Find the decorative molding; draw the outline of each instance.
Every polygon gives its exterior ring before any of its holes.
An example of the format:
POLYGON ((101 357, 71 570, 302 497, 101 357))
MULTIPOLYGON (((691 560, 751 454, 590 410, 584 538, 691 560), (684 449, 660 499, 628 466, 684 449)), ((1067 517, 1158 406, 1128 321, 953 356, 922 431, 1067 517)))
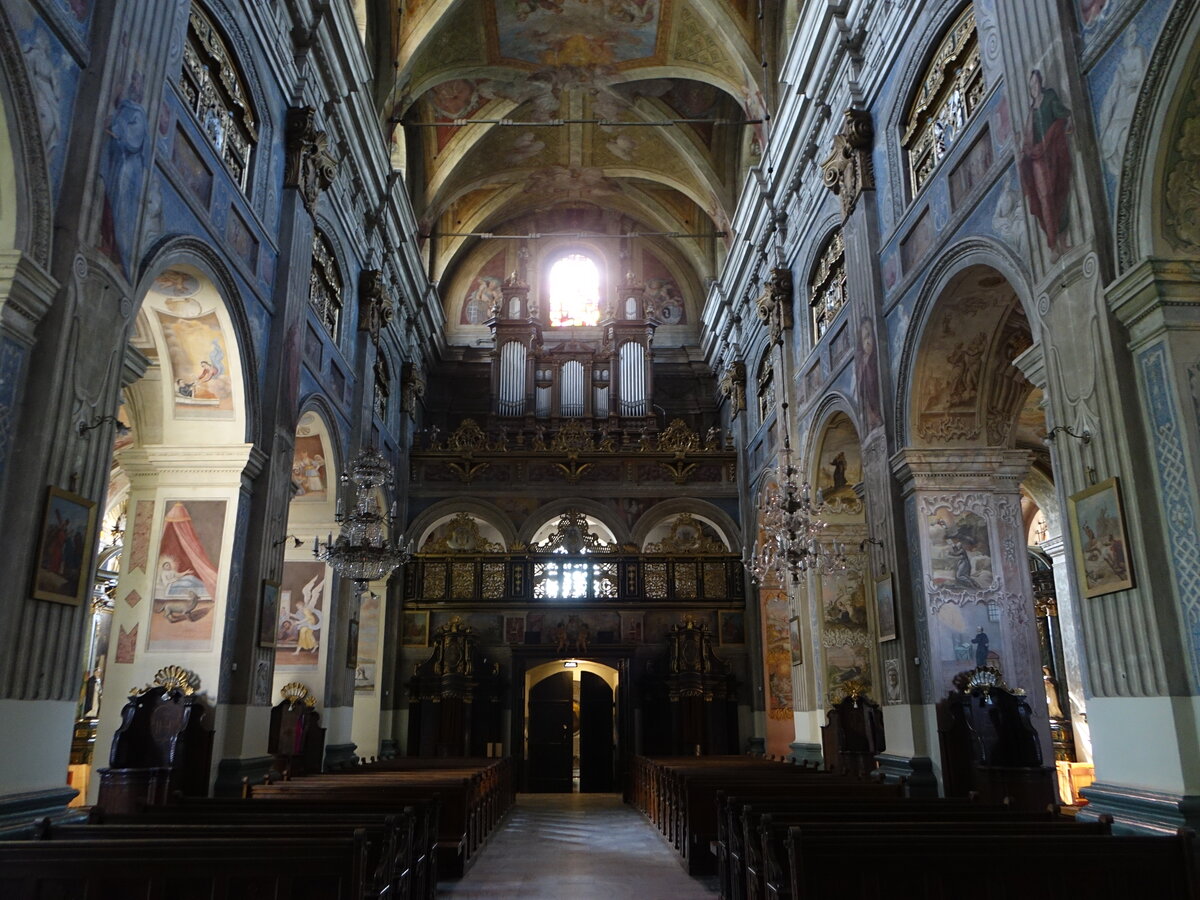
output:
POLYGON ((383 271, 379 269, 365 269, 360 273, 359 286, 359 297, 360 309, 358 329, 369 333, 372 343, 378 350, 381 333, 393 319, 394 307, 388 291, 383 271))
POLYGON ((843 221, 850 217, 859 197, 865 190, 874 190, 875 182, 871 151, 874 135, 870 112, 863 110, 847 109, 844 113, 842 130, 835 135, 831 155, 821 164, 824 185, 841 198, 843 221))
POLYGON ((719 382, 718 389, 721 396, 730 401, 731 408, 730 422, 736 419, 738 414, 746 410, 746 370, 745 363, 740 360, 733 360, 726 368, 719 382))
POLYGON ((790 270, 783 267, 773 267, 762 293, 756 301, 755 306, 759 320, 767 326, 771 342, 777 344, 782 342, 784 332, 793 329, 793 284, 790 270))
POLYGON ((337 174, 337 160, 328 152, 328 135, 316 127, 316 110, 311 107, 294 107, 287 110, 285 137, 286 143, 285 188, 298 188, 306 210, 313 215, 320 193, 332 186, 337 174))

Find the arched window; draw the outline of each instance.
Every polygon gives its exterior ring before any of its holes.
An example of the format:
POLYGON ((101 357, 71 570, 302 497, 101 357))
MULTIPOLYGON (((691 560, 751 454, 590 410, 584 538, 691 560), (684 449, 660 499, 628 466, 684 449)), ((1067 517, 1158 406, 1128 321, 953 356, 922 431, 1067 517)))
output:
POLYGON ((907 156, 912 194, 919 192, 951 147, 960 136, 982 101, 985 89, 973 5, 968 5, 947 31, 924 74, 920 87, 909 111, 902 140, 907 156))
POLYGON ((809 301, 812 312, 813 338, 815 342, 821 339, 846 302, 846 274, 843 239, 840 229, 835 232, 826 245, 818 261, 809 284, 809 301))
POLYGON ((562 256, 549 269, 549 325, 554 326, 595 326, 599 320, 600 274, 594 261, 581 253, 573 253, 562 256))
POLYGON ((198 6, 192 5, 190 12, 180 85, 187 104, 198 119, 201 128, 243 192, 246 190, 252 150, 258 139, 257 123, 248 99, 248 93, 231 53, 209 19, 198 6))
POLYGON ((337 339, 342 307, 342 281, 331 246, 324 234, 317 230, 314 234, 313 263, 310 279, 310 303, 330 335, 337 339))

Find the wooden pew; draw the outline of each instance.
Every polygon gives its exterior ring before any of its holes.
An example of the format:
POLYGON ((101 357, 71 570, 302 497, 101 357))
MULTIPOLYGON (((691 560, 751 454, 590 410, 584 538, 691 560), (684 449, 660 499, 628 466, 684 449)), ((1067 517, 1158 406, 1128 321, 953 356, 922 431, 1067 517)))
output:
POLYGON ((404 814, 368 820, 359 817, 350 825, 346 819, 326 817, 324 821, 306 820, 302 825, 291 819, 252 823, 234 821, 221 823, 173 822, 139 820, 114 824, 50 824, 48 820, 40 824, 34 839, 41 840, 101 841, 158 839, 204 841, 214 839, 234 839, 253 844, 263 839, 286 840, 298 846, 331 839, 341 839, 360 831, 365 836, 367 845, 365 864, 366 897, 412 897, 412 858, 415 815, 411 809, 404 814))
POLYGON ((883 898, 902 897, 940 898, 969 897, 973 900, 1060 900, 1064 897, 1086 897, 1090 900, 1127 900, 1131 898, 1170 898, 1174 900, 1200 900, 1197 878, 1197 840, 1194 833, 1185 831, 1175 836, 1100 836, 1085 834, 1016 836, 999 834, 958 841, 945 836, 878 833, 847 839, 840 835, 798 827, 790 830, 787 842, 791 876, 786 893, 768 894, 775 900, 786 897, 798 900, 839 897, 883 898))
POLYGON ((254 841, 234 838, 0 841, 0 896, 8 900, 76 900, 133 900, 143 898, 170 898, 176 900, 363 900, 367 897, 367 838, 361 829, 350 835, 311 843, 264 837, 254 841))

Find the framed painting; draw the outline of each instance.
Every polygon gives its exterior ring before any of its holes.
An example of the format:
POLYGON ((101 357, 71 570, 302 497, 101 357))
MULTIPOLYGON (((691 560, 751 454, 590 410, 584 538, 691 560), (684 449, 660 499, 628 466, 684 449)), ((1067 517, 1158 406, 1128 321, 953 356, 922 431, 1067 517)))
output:
POLYGON ((894 640, 897 636, 894 588, 891 574, 875 581, 875 598, 878 628, 878 642, 882 643, 887 641, 894 640))
POLYGON ((1069 520, 1074 540, 1073 552, 1079 583, 1084 597, 1090 598, 1128 589, 1134 587, 1134 575, 1128 551, 1128 542, 1119 483, 1115 476, 1069 497, 1069 520))
POLYGON ((346 667, 355 671, 358 666, 358 660, 360 632, 360 620, 356 617, 351 619, 350 618, 347 645, 347 654, 346 667))
POLYGON ((405 611, 403 615, 402 628, 402 645, 410 647, 428 647, 429 635, 429 611, 405 611))
POLYGON ((519 644, 524 642, 525 625, 525 616, 522 614, 508 614, 504 616, 504 639, 506 643, 515 644, 519 644))
POLYGON ((791 617, 789 621, 789 633, 790 653, 791 663, 793 667, 803 664, 803 657, 799 619, 798 617, 791 617))
POLYGON ((48 493, 39 535, 37 565, 34 575, 32 594, 33 598, 71 605, 80 605, 90 591, 88 564, 95 541, 96 504, 82 496, 51 486, 48 493))
POLYGON ((745 645, 745 613, 741 611, 730 611, 718 610, 720 645, 725 646, 745 645))
POLYGON ((258 642, 259 647, 273 649, 276 645, 277 626, 279 605, 280 582, 276 581, 262 580, 258 642))

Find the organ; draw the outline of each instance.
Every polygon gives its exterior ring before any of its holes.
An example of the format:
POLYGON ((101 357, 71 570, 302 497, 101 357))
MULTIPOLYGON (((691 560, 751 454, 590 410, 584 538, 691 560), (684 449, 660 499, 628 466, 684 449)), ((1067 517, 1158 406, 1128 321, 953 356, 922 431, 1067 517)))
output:
POLYGON ((559 328, 550 325, 545 306, 530 294, 530 285, 516 272, 503 284, 503 301, 494 308, 488 323, 494 342, 492 355, 492 413, 514 425, 531 425, 538 420, 579 419, 613 419, 617 425, 638 428, 644 423, 631 421, 653 417, 653 335, 660 322, 654 304, 648 300, 644 284, 630 272, 602 301, 598 326, 559 328))

